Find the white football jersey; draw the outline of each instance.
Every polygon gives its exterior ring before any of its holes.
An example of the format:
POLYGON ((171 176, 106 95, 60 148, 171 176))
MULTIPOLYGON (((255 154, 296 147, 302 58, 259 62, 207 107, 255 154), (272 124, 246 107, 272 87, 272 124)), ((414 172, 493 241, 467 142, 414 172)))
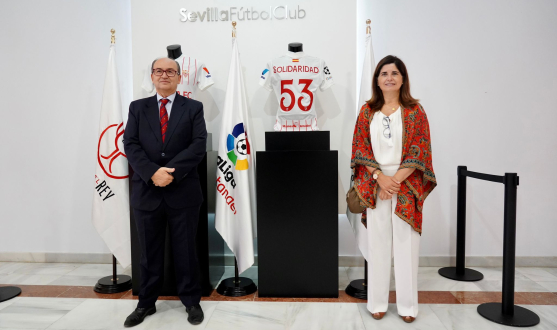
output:
MULTIPOLYGON (((181 95, 189 98, 196 99, 195 97, 197 90, 204 90, 214 84, 212 76, 207 67, 198 60, 181 54, 183 55, 175 60, 180 64, 181 70, 181 80, 177 87, 177 92, 181 95)), ((155 89, 151 79, 151 63, 146 71, 142 85, 143 89, 150 93, 152 93, 155 89)))
POLYGON ((307 56, 302 52, 288 52, 288 54, 273 60, 267 64, 260 77, 260 85, 264 87, 269 91, 274 90, 279 102, 279 107, 276 117, 276 122, 274 126, 274 131, 309 131, 318 130, 314 99, 314 94, 318 88, 323 91, 333 85, 333 81, 332 76, 327 66, 323 60, 312 56, 307 56))

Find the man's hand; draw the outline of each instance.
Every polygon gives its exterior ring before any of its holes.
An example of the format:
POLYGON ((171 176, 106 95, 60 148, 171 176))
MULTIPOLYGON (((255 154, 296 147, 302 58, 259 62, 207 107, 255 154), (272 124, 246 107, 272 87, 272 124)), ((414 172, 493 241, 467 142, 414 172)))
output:
POLYGON ((174 172, 176 168, 172 168, 160 167, 151 178, 155 186, 161 187, 165 187, 166 186, 172 182, 174 178, 170 173, 174 172))

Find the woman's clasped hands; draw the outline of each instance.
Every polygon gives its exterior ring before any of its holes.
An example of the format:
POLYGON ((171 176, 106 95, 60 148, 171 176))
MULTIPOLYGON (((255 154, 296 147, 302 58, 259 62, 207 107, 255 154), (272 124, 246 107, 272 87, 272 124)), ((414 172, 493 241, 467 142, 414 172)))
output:
POLYGON ((391 176, 387 176, 381 173, 377 179, 380 188, 379 195, 379 199, 386 200, 392 198, 392 196, 400 191, 401 183, 391 176))

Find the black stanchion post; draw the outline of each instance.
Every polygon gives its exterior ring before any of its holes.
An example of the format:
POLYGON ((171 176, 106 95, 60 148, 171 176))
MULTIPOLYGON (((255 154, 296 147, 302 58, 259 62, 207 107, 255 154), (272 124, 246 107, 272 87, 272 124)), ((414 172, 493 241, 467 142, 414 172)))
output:
POLYGON ((238 267, 236 257, 235 259, 235 275, 233 278, 229 278, 222 280, 216 290, 218 294, 225 296, 238 297, 248 295, 253 293, 257 291, 257 287, 251 279, 244 277, 239 277, 238 267))
POLYGON ((514 305, 514 294, 516 238, 516 217, 518 177, 516 173, 505 173, 504 181, 505 187, 504 216, 504 236, 503 259, 503 282, 502 303, 485 303, 478 306, 477 310, 480 315, 493 322, 505 325, 519 327, 527 327, 537 325, 540 321, 539 316, 533 312, 525 308, 514 305))
POLYGON ((457 184, 457 226, 456 259, 456 273, 462 276, 465 272, 465 263, 466 229, 466 205, 467 183, 467 178, 466 176, 467 166, 459 166, 457 170, 458 179, 457 184))
POLYGON ((516 240, 516 224, 517 192, 518 178, 516 173, 505 173, 505 189, 504 212, 504 236, 503 261, 502 303, 503 314, 508 315, 514 315, 514 309, 515 268, 516 240))
POLYGON ((465 268, 465 253, 466 231, 466 204, 467 182, 467 166, 457 166, 457 173, 458 178, 457 189, 457 226, 456 259, 456 267, 446 267, 439 269, 438 273, 442 276, 451 279, 459 281, 477 281, 483 279, 483 274, 472 269, 465 268))

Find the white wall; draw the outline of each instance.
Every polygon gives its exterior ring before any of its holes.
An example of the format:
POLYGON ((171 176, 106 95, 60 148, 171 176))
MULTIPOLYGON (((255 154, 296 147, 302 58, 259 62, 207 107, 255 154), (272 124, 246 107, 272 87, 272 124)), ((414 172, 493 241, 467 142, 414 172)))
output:
MULTIPOLYGON (((339 150, 339 212, 345 212, 344 192, 348 186, 350 175, 348 168, 350 160, 350 149, 355 117, 356 59, 356 1, 347 1, 338 7, 335 1, 326 2, 317 0, 266 2, 251 0, 219 1, 173 1, 155 2, 148 0, 132 0, 133 61, 134 69, 134 97, 139 98, 151 95, 141 89, 141 84, 146 67, 157 57, 166 55, 166 46, 181 43, 183 54, 204 60, 216 83, 198 97, 204 104, 208 131, 213 134, 213 149, 217 149, 231 53, 231 22, 181 22, 180 7, 193 11, 201 11, 209 7, 218 7, 220 11, 232 7, 252 7, 256 10, 268 10, 270 6, 288 5, 289 9, 299 6, 306 11, 306 18, 294 20, 275 20, 237 21, 237 34, 250 108, 252 126, 255 132, 254 146, 256 150, 264 150, 264 132, 273 130, 278 103, 275 95, 258 86, 259 78, 267 62, 286 53, 290 42, 303 42, 305 54, 324 58, 334 78, 335 86, 323 92, 317 92, 315 98, 319 128, 331 131, 331 150, 339 150)), ((341 255, 358 255, 348 223, 344 220, 340 222, 341 241, 340 249, 341 255)))
MULTIPOLYGON (((555 256, 557 251, 557 215, 552 210, 557 182, 554 167, 557 160, 557 134, 553 126, 557 118, 557 66, 553 63, 557 57, 557 45, 554 41, 557 34, 557 1, 442 1, 385 1, 373 0, 370 5, 375 56, 377 61, 389 54, 397 55, 405 61, 411 78, 413 95, 419 98, 428 115, 433 143, 433 163, 439 185, 425 202, 421 256, 454 255, 456 228, 456 169, 457 165, 467 165, 469 170, 500 175, 506 172, 515 172, 519 174, 517 226, 517 256, 555 256)), ((468 191, 467 254, 473 256, 496 256, 502 254, 503 220, 503 184, 468 179, 468 191)))
POLYGON ((122 101, 127 106, 131 100, 131 17, 129 1, 54 1, 26 0, 22 1, 4 1, 0 13, 0 71, 2 75, 0 82, 0 98, 4 101, 1 110, 4 118, 0 121, 0 144, 2 187, 0 191, 0 252, 46 252, 109 253, 91 222, 91 212, 96 143, 103 86, 110 42, 110 28, 116 29, 117 60, 121 83, 122 101))
MULTIPOLYGON (((307 11, 307 18, 297 21, 238 21, 238 37, 258 150, 263 148, 263 132, 271 129, 278 102, 273 95, 258 87, 257 80, 266 61, 286 53, 288 42, 303 41, 306 53, 325 59, 334 76, 336 86, 316 95, 321 128, 331 131, 331 148, 339 150, 339 213, 344 211, 343 195, 348 186, 350 149, 365 33, 365 19, 370 18, 376 60, 390 54, 400 56, 408 65, 414 96, 420 98, 428 114, 432 134, 435 168, 439 185, 426 202, 421 256, 446 256, 454 254, 456 206, 456 165, 468 165, 470 170, 494 174, 519 173, 517 256, 556 256, 557 217, 552 210, 552 188, 557 184, 552 165, 556 163, 557 134, 551 127, 556 118, 557 67, 552 63, 557 56, 557 23, 554 19, 557 3, 551 0, 531 2, 518 1, 373 1, 354 0, 346 2, 307 0, 277 2, 272 5, 299 5, 307 11)), ((97 253, 108 252, 91 224, 91 186, 99 110, 108 52, 110 27, 117 30, 117 57, 125 111, 131 98, 144 97, 140 85, 145 66, 154 58, 164 54, 167 44, 181 43, 185 53, 204 59, 215 79, 216 84, 200 96, 206 108, 206 119, 216 147, 230 57, 230 24, 225 22, 181 23, 178 11, 181 6, 201 10, 209 6, 262 8, 256 0, 212 1, 160 1, 134 0, 131 4, 127 1, 14 1, 6 3, 0 13, 0 68, 4 78, 0 83, 0 94, 5 101, 2 111, 6 118, 0 122, 2 187, 0 191, 1 229, 0 252, 64 252, 97 253)), ((501 256, 503 227, 503 185, 468 179, 468 256, 501 256)), ((341 254, 358 254, 346 223, 340 222, 341 254)))
MULTIPOLYGON (((528 3, 520 1, 471 1, 464 3, 440 1, 347 1, 349 2, 285 1, 289 5, 301 5, 309 12, 305 20, 239 22, 238 33, 256 137, 256 149, 262 151, 263 131, 271 130, 277 102, 275 97, 257 86, 257 78, 265 62, 284 53, 288 42, 302 41, 307 53, 324 58, 334 74, 336 85, 329 91, 317 95, 321 129, 332 131, 331 148, 339 150, 339 213, 344 210, 343 193, 348 185, 350 148, 365 33, 365 19, 371 18, 376 61, 391 53, 400 56, 407 64, 411 77, 413 94, 421 100, 429 116, 433 142, 434 164, 439 184, 426 203, 421 254, 425 256, 454 255, 456 202, 456 165, 468 165, 470 170, 496 174, 515 171, 520 175, 517 246, 518 256, 554 256, 557 246, 552 237, 557 231, 556 216, 542 206, 550 205, 551 187, 557 180, 548 175, 555 160, 556 135, 549 126, 557 116, 549 110, 554 107, 557 70, 550 62, 557 52, 553 39, 557 28, 553 18, 557 5, 551 1, 528 3), (533 236, 538 244, 531 244, 533 236)), ((178 9, 187 5, 179 0, 155 4, 149 0, 132 2, 133 53, 134 57, 134 94, 135 98, 147 96, 139 87, 145 64, 164 52, 166 44, 181 43, 187 53, 204 58, 217 83, 200 98, 206 105, 208 128, 215 136, 213 140, 216 147, 230 54, 229 22, 179 22, 178 9), (157 25, 145 24, 150 20, 163 17, 157 25)), ((502 250, 503 186, 470 179, 468 201, 468 255, 500 255, 502 250)), ((222 9, 231 5, 260 8, 257 1, 189 1, 186 8, 200 11, 207 6, 216 6, 222 9)), ((341 221, 340 254, 357 254, 346 226, 341 221)))

